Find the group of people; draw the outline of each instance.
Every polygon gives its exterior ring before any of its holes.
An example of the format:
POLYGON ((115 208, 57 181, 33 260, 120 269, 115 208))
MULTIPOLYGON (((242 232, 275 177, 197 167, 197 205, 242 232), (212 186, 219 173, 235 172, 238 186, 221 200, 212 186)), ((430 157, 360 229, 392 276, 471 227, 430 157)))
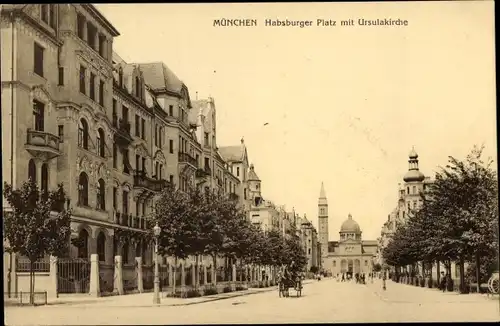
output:
MULTIPOLYGON (((366 284, 366 277, 365 273, 355 273, 354 276, 356 283, 362 284, 366 284)), ((352 280, 352 273, 342 273, 340 281, 343 282, 349 281, 352 280)), ((339 279, 340 275, 338 273, 337 275, 337 279, 339 279)), ((369 275, 369 277, 373 277, 371 272, 369 275)))

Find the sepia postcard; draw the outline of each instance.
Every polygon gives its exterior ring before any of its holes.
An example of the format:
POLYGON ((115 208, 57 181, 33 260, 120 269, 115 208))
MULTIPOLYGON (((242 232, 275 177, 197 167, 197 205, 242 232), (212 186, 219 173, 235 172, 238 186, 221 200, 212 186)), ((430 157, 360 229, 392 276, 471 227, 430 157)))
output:
POLYGON ((500 322, 498 172, 494 1, 386 1, 382 2, 198 3, 54 3, 1 5, 1 101, 4 324, 9 325, 272 324, 307 323, 474 322, 500 322))

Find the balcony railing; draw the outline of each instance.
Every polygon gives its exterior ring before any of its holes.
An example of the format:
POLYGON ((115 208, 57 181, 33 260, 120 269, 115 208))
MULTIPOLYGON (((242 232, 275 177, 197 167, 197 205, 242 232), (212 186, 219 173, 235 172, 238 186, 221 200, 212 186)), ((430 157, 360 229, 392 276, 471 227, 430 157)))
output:
POLYGON ((198 167, 198 163, 195 158, 190 155, 187 153, 179 153, 178 156, 179 163, 186 163, 190 164, 195 167, 198 167))
POLYGON ((113 127, 118 131, 115 135, 116 140, 120 143, 126 145, 130 144, 131 141, 132 143, 132 138, 130 130, 131 130, 131 124, 127 121, 121 118, 120 119, 115 115, 113 115, 112 121, 113 127))
POLYGON ((203 178, 210 175, 209 174, 205 169, 198 168, 195 173, 196 178, 203 178))
POLYGON ((119 225, 134 228, 141 229, 145 230, 148 229, 149 225, 144 217, 136 216, 135 216, 131 214, 124 214, 119 212, 115 212, 115 223, 119 225))
POLYGON ((27 132, 27 145, 47 148, 51 150, 59 152, 60 148, 60 138, 57 136, 47 132, 41 131, 37 131, 29 128, 27 132))
POLYGON ((142 171, 140 171, 135 173, 134 178, 134 187, 140 188, 144 188, 148 189, 152 191, 159 192, 163 190, 167 185, 169 181, 162 179, 160 180, 148 177, 146 173, 142 171))

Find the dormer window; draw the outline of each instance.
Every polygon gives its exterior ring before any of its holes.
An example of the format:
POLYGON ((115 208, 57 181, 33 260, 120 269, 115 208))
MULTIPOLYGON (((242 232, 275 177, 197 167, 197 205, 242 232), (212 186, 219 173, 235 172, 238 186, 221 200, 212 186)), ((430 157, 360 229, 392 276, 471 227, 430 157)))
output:
POLYGON ((119 70, 119 74, 118 83, 120 87, 123 87, 123 70, 120 66, 119 70))

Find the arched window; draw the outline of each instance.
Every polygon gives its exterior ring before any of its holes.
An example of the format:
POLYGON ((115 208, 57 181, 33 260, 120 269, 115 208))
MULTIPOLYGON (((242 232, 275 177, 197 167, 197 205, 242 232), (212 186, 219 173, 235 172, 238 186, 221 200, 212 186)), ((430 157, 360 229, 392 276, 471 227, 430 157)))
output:
POLYGON ((48 185, 48 165, 45 163, 44 163, 41 168, 41 190, 44 197, 44 198, 48 198, 48 190, 49 192, 48 185))
POLYGON ((142 251, 142 244, 143 243, 139 242, 136 244, 135 257, 142 257, 141 253, 142 251))
POLYGON ((103 129, 99 128, 98 131, 97 140, 97 144, 98 152, 99 156, 104 157, 105 157, 105 138, 103 129))
POLYGON ((100 232, 97 238, 97 252, 99 261, 105 261, 105 246, 106 240, 105 235, 101 232, 100 232))
POLYGON ((97 208, 101 210, 105 210, 105 184, 103 179, 99 179, 98 181, 97 194, 97 208))
POLYGON ((32 158, 29 162, 28 167, 28 176, 30 180, 36 183, 37 181, 37 176, 36 165, 33 159, 32 158))
POLYGON ((79 177, 78 189, 78 193, 79 205, 89 206, 88 205, 88 177, 86 173, 82 172, 79 177))
POLYGON ((78 146, 83 147, 83 148, 88 150, 88 145, 89 131, 88 124, 85 119, 81 118, 79 125, 78 136, 78 146))
POLYGON ((78 252, 78 257, 81 258, 88 258, 88 242, 89 236, 88 232, 84 229, 83 229, 79 232, 78 243, 79 241, 78 252))

